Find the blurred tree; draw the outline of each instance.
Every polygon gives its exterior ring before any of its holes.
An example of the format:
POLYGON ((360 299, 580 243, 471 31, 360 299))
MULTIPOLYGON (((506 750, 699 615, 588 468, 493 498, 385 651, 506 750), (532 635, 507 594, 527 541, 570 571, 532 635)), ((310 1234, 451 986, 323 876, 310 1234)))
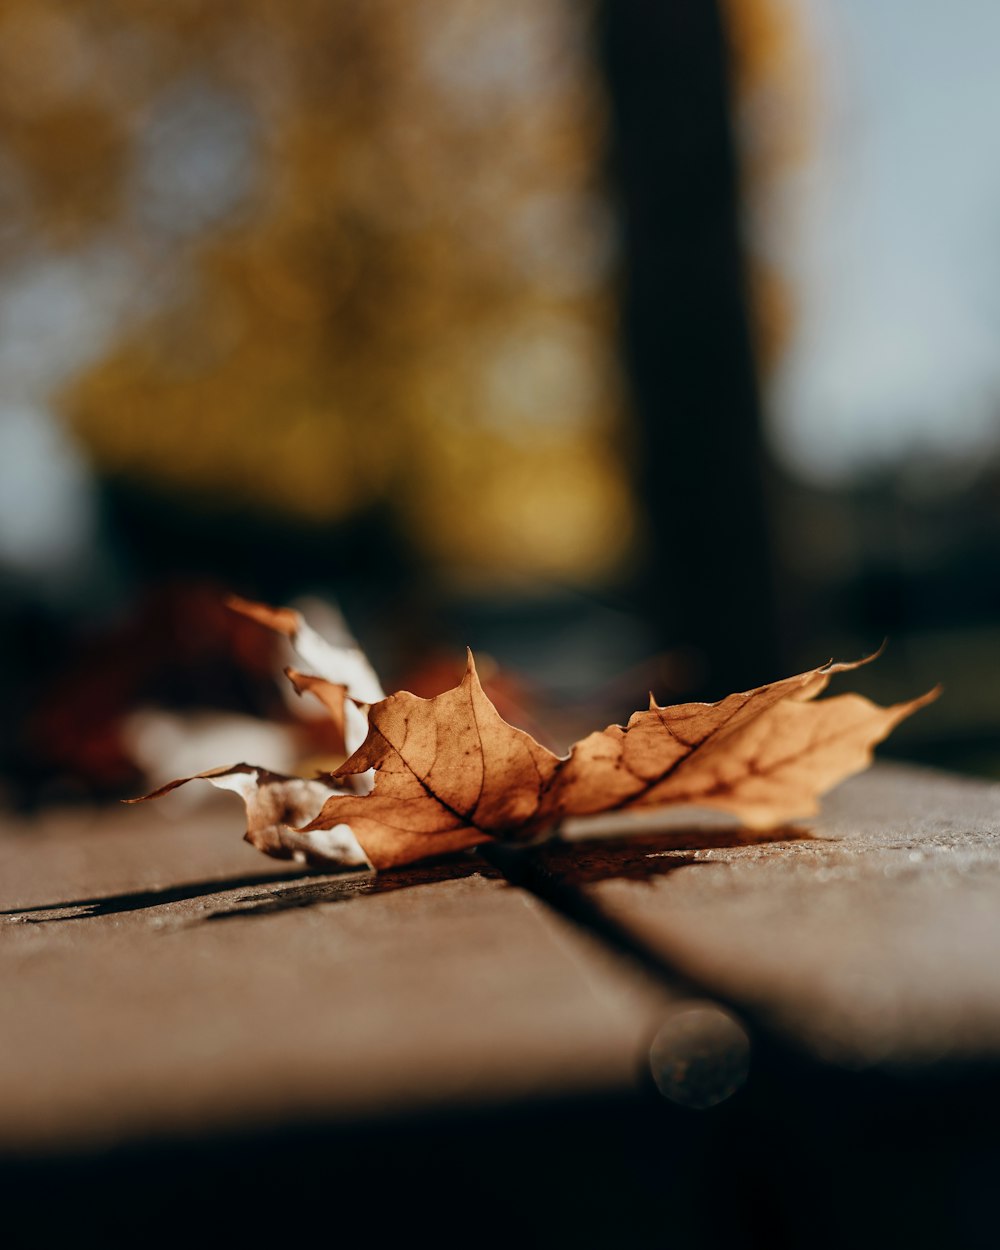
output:
POLYGON ((605 108, 588 48, 588 9, 562 0, 416 5, 390 0, 362 4, 176 3, 53 4, 10 0, 0 22, 0 155, 24 193, 20 231, 8 238, 6 260, 88 253, 99 273, 118 275, 105 295, 116 311, 92 307, 90 324, 107 326, 63 375, 60 405, 104 478, 203 514, 251 514, 324 529, 374 509, 389 514, 419 560, 467 580, 500 583, 529 575, 591 583, 623 567, 636 538, 608 280, 616 234, 600 183, 605 108))
POLYGON ((774 609, 755 368, 751 346, 738 218, 737 168, 729 104, 728 62, 718 8, 696 0, 655 7, 638 0, 612 1, 605 6, 607 65, 615 112, 616 162, 621 185, 626 234, 625 339, 645 447, 645 486, 656 558, 647 577, 647 599, 665 635, 696 648, 704 658, 704 691, 715 696, 762 681, 776 669, 774 609))

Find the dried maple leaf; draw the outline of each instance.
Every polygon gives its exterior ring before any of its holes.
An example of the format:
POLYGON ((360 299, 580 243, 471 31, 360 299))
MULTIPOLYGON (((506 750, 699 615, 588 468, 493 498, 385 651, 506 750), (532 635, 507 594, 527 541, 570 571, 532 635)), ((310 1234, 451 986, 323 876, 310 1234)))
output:
POLYGON ((329 641, 314 630, 297 610, 289 608, 275 608, 233 596, 227 602, 232 610, 288 638, 296 652, 311 670, 309 675, 286 669, 298 693, 309 691, 323 703, 341 734, 348 756, 357 749, 367 734, 367 706, 385 698, 384 691, 367 657, 350 635, 345 624, 339 620, 342 636, 339 644, 329 641))
MULTIPOLYGON (((248 764, 198 775, 244 795, 248 810, 248 840, 270 854, 293 855, 317 864, 355 864, 363 857, 380 869, 494 840, 528 840, 556 828, 564 818, 623 810, 683 804, 724 809, 756 829, 815 814, 819 795, 870 762, 873 748, 900 721, 936 697, 937 691, 885 709, 854 693, 815 701, 834 675, 866 663, 830 664, 710 704, 694 703, 662 708, 651 697, 649 709, 585 738, 561 758, 503 720, 482 689, 470 651, 465 676, 457 687, 428 700, 404 691, 370 702, 364 740, 330 778, 301 783, 259 770, 255 790, 248 764), (345 787, 356 777, 375 777, 371 793, 351 793, 345 787)), ((344 683, 293 673, 296 688, 317 694, 335 717, 358 705, 344 698, 344 683)), ((243 604, 244 613, 301 640, 304 624, 296 613, 243 604)), ((326 673, 341 671, 327 655, 326 673)))
POLYGON ((870 763, 874 745, 883 740, 900 721, 937 696, 937 691, 885 709, 854 693, 814 702, 835 673, 853 670, 869 660, 850 663, 831 664, 709 704, 695 703, 661 708, 651 696, 649 710, 635 713, 624 728, 615 724, 576 743, 562 765, 547 798, 547 813, 552 819, 626 809, 684 804, 718 808, 731 812, 752 828, 767 828, 817 812, 819 795, 870 763))
POLYGON ((243 798, 247 813, 246 841, 271 857, 342 866, 367 866, 368 860, 350 829, 333 827, 304 834, 298 827, 308 823, 337 790, 336 786, 322 778, 308 779, 274 773, 254 765, 240 763, 202 772, 193 776, 172 781, 140 799, 126 800, 129 804, 157 798, 193 780, 208 780, 217 788, 237 793, 243 798))
POLYGON ((351 826, 375 867, 386 867, 474 845, 485 838, 527 831, 538 816, 545 796, 561 760, 523 731, 505 722, 482 690, 471 651, 461 685, 429 700, 402 691, 372 706, 369 715, 370 728, 365 742, 333 775, 340 780, 367 769, 375 770, 375 789, 367 796, 333 796, 306 829, 310 832, 344 824, 351 826))

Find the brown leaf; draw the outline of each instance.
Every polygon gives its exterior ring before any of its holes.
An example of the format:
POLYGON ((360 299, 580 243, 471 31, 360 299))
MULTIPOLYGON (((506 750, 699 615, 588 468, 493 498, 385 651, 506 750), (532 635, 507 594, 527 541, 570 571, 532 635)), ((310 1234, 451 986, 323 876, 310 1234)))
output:
POLYGON ((338 642, 329 641, 314 630, 297 610, 285 607, 278 608, 232 596, 227 602, 231 610, 289 639, 296 652, 307 665, 312 675, 288 672, 297 691, 309 690, 324 704, 344 740, 346 753, 350 755, 363 741, 367 732, 366 706, 385 697, 380 683, 365 654, 358 646, 340 616, 336 617, 341 636, 338 642), (343 693, 337 694, 334 687, 339 687, 343 693))
POLYGON ((562 818, 632 808, 684 804, 720 808, 732 812, 751 827, 766 828, 816 812, 818 795, 870 762, 872 749, 898 722, 935 697, 937 692, 885 709, 853 693, 814 703, 835 672, 853 669, 858 664, 832 664, 710 704, 688 704, 636 713, 625 727, 612 726, 577 743, 563 760, 502 720, 480 688, 472 656, 462 685, 430 701, 400 693, 371 708, 371 730, 363 747, 335 774, 340 777, 365 767, 376 770, 375 792, 366 798, 332 797, 309 829, 349 823, 376 868, 473 845, 489 837, 519 840, 556 825, 562 818))
POLYGON ((376 777, 374 792, 364 797, 336 796, 328 800, 319 816, 306 828, 311 831, 349 823, 373 865, 382 868, 471 846, 492 836, 512 836, 529 829, 560 759, 524 732, 505 723, 481 688, 471 651, 461 685, 430 700, 403 691, 371 706, 369 734, 361 748, 333 775, 339 779, 372 768, 376 777))
POLYGON ((310 693, 320 702, 330 715, 335 724, 343 731, 345 720, 345 705, 347 698, 347 688, 342 684, 337 684, 318 676, 302 673, 290 667, 285 669, 285 673, 298 695, 310 693))
MULTIPOLYGON (((816 701, 834 675, 866 663, 830 664, 709 704, 695 703, 662 708, 651 697, 648 709, 579 741, 562 759, 502 718, 482 689, 471 652, 461 684, 429 700, 404 691, 372 702, 367 712, 351 699, 341 653, 308 628, 296 612, 243 604, 243 613, 295 638, 298 649, 320 660, 327 671, 314 676, 287 670, 297 690, 310 692, 346 723, 345 708, 364 718, 367 735, 347 761, 331 777, 307 782, 240 765, 199 775, 243 795, 248 806, 248 840, 271 855, 303 857, 311 862, 395 866, 495 839, 525 840, 553 830, 565 818, 623 810, 685 804, 723 809, 757 830, 816 813, 819 795, 870 762, 874 746, 900 721, 938 696, 938 691, 885 709, 854 693, 816 701), (375 778, 371 793, 350 793, 344 787, 351 780, 375 778)), ((375 677, 363 656, 360 671, 352 655, 346 668, 375 677)))
POLYGON ((152 793, 126 802, 136 803, 160 797, 190 781, 207 780, 218 788, 235 792, 244 799, 247 813, 245 841, 274 858, 293 859, 323 867, 367 866, 368 860, 350 829, 331 827, 306 832, 300 828, 312 820, 338 788, 323 778, 307 779, 277 774, 245 762, 172 781, 152 793))
POLYGON ((767 828, 817 812, 819 795, 871 762, 873 746, 884 739, 896 724, 937 696, 937 691, 885 709, 854 693, 815 703, 811 701, 825 689, 833 672, 855 669, 859 664, 830 665, 712 703, 660 708, 652 699, 649 711, 635 713, 625 727, 611 726, 576 743, 546 798, 551 819, 623 809, 688 804, 731 811, 750 827, 767 828))

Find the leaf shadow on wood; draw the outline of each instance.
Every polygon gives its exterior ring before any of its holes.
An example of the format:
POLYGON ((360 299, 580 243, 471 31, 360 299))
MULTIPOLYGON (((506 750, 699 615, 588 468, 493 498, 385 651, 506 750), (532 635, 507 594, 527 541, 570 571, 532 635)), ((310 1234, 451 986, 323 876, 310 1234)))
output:
MULTIPOLYGON (((695 859, 695 851, 730 848, 807 839, 814 835, 793 826, 758 834, 742 828, 690 827, 659 833, 543 843, 530 849, 541 868, 571 885, 581 886, 609 879, 651 880, 688 866, 708 866, 712 861, 695 859)), ((504 873, 473 850, 406 867, 374 873, 353 873, 244 896, 233 906, 207 913, 204 920, 215 921, 347 901, 365 895, 384 893, 445 880, 455 880, 476 875, 501 879, 504 873)))
POLYGON ((173 886, 40 904, 0 911, 0 917, 21 918, 28 923, 52 923, 140 911, 237 889, 301 879, 315 874, 311 870, 287 871, 267 874, 247 874, 235 877, 177 884, 173 886), (38 913, 71 911, 75 914, 50 916, 38 913))
POLYGON ((348 902, 367 895, 375 895, 443 881, 458 880, 476 875, 499 877, 500 873, 471 854, 461 853, 384 872, 365 871, 345 873, 333 878, 328 875, 307 883, 243 896, 232 905, 209 912, 199 919, 206 921, 216 921, 288 911, 319 905, 348 902))
POLYGON ((555 841, 538 846, 533 852, 540 867, 567 883, 582 886, 612 879, 648 882, 686 866, 706 866, 719 861, 696 858, 697 852, 708 850, 731 850, 762 845, 815 839, 812 833, 798 826, 785 826, 767 831, 753 831, 742 827, 708 826, 673 827, 669 831, 620 836, 555 841))
MULTIPOLYGON (((143 911, 244 889, 251 891, 195 918, 194 923, 254 916, 354 900, 361 897, 479 875, 500 880, 504 874, 472 850, 381 872, 347 870, 334 874, 305 869, 209 880, 147 890, 54 902, 0 912, 0 916, 35 924, 61 923, 143 911)), ((693 826, 637 835, 550 841, 530 849, 542 869, 571 885, 582 886, 613 878, 648 882, 684 867, 709 865, 714 861, 695 858, 696 851, 726 849, 807 839, 814 836, 804 829, 791 826, 758 834, 740 827, 693 826)))

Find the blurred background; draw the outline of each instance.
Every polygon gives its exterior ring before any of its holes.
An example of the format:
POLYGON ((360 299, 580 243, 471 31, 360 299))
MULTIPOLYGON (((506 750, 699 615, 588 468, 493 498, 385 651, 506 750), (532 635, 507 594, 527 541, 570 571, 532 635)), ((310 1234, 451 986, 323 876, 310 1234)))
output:
POLYGON ((135 793, 199 718, 236 718, 245 736, 203 752, 195 768, 249 755, 248 725, 298 717, 279 693, 275 644, 222 608, 224 594, 338 605, 386 680, 430 695, 453 682, 467 642, 482 655, 500 708, 557 745, 641 706, 651 686, 661 701, 719 697, 807 666, 890 647, 856 685, 887 702, 945 683, 945 698, 899 731, 893 752, 1000 777, 1000 229, 997 46, 1000 12, 989 0, 674 0, 670 5, 552 0, 391 0, 322 4, 6 0, 0 15, 0 685, 5 707, 0 765, 13 801, 135 793))

